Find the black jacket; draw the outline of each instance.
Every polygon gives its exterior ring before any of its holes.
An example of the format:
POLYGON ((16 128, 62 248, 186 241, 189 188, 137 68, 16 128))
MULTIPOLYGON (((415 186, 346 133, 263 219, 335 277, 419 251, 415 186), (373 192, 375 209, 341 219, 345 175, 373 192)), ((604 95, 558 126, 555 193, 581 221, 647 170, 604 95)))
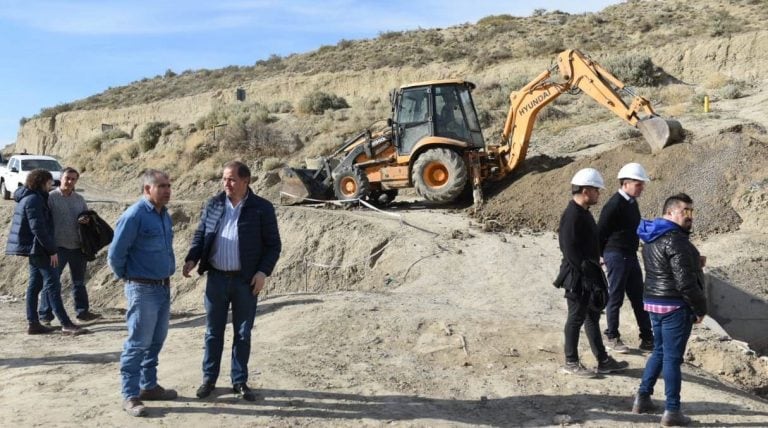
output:
MULTIPOLYGON (((270 202, 256 195, 249 189, 238 219, 238 239, 241 270, 244 276, 250 278, 261 270, 265 275, 270 276, 278 260, 281 250, 281 241, 274 207, 270 202)), ((225 213, 226 194, 223 191, 209 200, 203 209, 198 227, 194 235, 191 247, 184 261, 199 261, 198 273, 202 274, 212 267, 210 263, 211 251, 221 225, 221 220, 225 213)))
POLYGON ((50 256, 57 253, 57 248, 54 236, 54 227, 52 213, 48 205, 48 192, 33 191, 25 186, 17 189, 14 194, 14 198, 17 203, 15 207, 7 242, 6 251, 7 255, 27 256, 34 255, 50 256))
POLYGON ((93 261, 96 255, 100 249, 110 244, 114 236, 114 232, 110 225, 105 221, 93 210, 88 210, 78 214, 78 219, 86 215, 90 220, 87 224, 79 223, 79 234, 81 241, 81 250, 87 261, 93 261))
POLYGON ((668 231, 654 240, 645 244, 642 251, 646 275, 644 291, 644 299, 656 302, 673 302, 681 300, 688 304, 697 316, 706 316, 707 309, 706 298, 704 292, 704 276, 700 262, 700 253, 690 241, 688 233, 679 228, 668 231))
POLYGON ((611 250, 634 256, 636 254, 639 244, 639 239, 636 230, 641 218, 641 214, 636 200, 632 202, 628 201, 621 193, 617 192, 606 202, 601 211, 598 226, 601 254, 607 251, 611 250))
POLYGON ((555 281, 555 286, 563 288, 570 292, 578 294, 583 294, 582 277, 585 272, 585 266, 597 264, 599 267, 599 248, 597 227, 591 213, 571 200, 563 213, 561 217, 558 234, 559 244, 563 257, 558 277, 555 281))

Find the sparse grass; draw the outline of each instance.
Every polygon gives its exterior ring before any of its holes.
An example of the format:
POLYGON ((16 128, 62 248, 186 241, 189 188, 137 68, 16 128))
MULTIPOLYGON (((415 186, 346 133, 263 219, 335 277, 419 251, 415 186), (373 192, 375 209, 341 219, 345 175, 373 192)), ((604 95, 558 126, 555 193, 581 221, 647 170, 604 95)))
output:
POLYGON ((273 157, 268 157, 264 159, 263 160, 261 164, 261 169, 264 171, 270 171, 278 168, 282 166, 282 162, 279 158, 273 157))
POLYGON ((669 106, 681 104, 689 102, 695 90, 691 86, 679 84, 677 85, 670 85, 661 87, 654 98, 658 98, 660 102, 669 106))

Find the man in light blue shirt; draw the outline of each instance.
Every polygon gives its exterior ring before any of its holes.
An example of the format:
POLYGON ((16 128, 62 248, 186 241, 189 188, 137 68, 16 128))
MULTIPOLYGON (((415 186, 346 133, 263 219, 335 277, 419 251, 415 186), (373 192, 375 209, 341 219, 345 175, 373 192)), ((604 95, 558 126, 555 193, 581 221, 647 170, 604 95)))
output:
POLYGON ((128 303, 126 315, 128 334, 120 360, 122 381, 123 409, 131 416, 146 416, 147 412, 142 400, 171 400, 177 397, 176 391, 170 389, 166 390, 157 383, 158 356, 168 332, 170 312, 170 276, 175 272, 175 260, 172 244, 173 238, 172 223, 166 207, 171 195, 171 187, 168 175, 161 171, 149 169, 143 173, 143 198, 128 208, 118 220, 108 256, 109 265, 116 276, 125 281, 125 293, 128 303))

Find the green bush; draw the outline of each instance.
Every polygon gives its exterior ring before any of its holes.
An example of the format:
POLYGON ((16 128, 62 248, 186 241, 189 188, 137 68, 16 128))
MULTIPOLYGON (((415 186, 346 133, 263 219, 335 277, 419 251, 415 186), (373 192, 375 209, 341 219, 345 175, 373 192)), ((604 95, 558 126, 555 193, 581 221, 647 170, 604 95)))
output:
POLYGON ((725 99, 736 99, 742 97, 743 95, 738 85, 732 83, 727 85, 720 89, 720 96, 725 99))
POLYGON ((331 94, 320 91, 316 91, 307 95, 300 100, 298 107, 298 111, 305 114, 312 114, 321 115, 326 109, 331 109, 335 110, 350 107, 344 98, 331 94))
POLYGON ((155 148, 158 142, 164 128, 169 125, 169 122, 156 122, 158 121, 148 123, 141 133, 139 140, 139 146, 144 153, 155 148))
POLYGON ((654 86, 660 84, 666 77, 665 73, 654 65, 650 57, 642 55, 619 55, 606 58, 602 63, 603 66, 625 84, 635 86, 654 86))
POLYGON ((115 128, 101 133, 101 134, 90 139, 86 143, 86 147, 92 151, 98 152, 102 149, 103 143, 109 141, 121 138, 130 138, 129 134, 119 129, 115 128))

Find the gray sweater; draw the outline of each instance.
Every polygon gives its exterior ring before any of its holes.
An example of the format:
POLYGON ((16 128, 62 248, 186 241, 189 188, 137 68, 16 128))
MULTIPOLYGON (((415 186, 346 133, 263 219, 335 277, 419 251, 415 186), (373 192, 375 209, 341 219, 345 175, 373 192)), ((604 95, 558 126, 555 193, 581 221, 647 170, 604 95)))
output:
POLYGON ((52 211, 56 246, 71 249, 79 249, 81 245, 79 234, 79 227, 77 219, 79 214, 89 209, 83 197, 74 191, 69 196, 65 196, 58 187, 49 193, 48 204, 52 211))

